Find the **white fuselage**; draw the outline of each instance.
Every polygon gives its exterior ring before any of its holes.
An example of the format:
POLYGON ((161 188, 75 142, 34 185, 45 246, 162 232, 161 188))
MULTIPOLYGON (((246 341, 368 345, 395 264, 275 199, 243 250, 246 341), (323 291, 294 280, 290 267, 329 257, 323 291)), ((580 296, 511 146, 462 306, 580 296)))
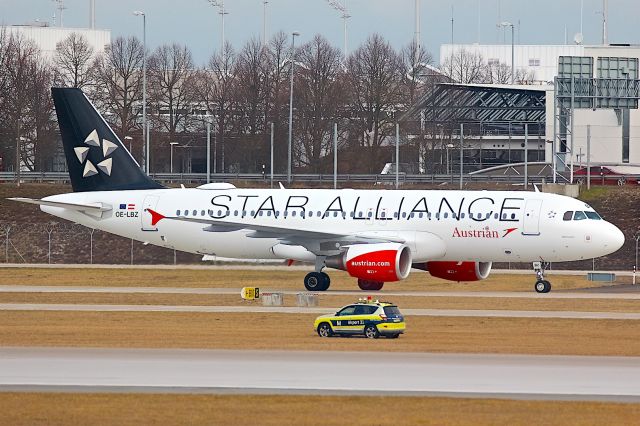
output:
POLYGON ((243 223, 281 229, 358 236, 405 242, 411 248, 414 262, 438 260, 494 262, 544 261, 567 261, 593 258, 611 253, 622 245, 624 237, 615 226, 601 219, 563 220, 566 211, 594 211, 583 202, 568 197, 537 192, 507 191, 390 190, 258 189, 203 189, 195 188, 71 193, 52 196, 45 200, 74 203, 101 203, 111 206, 111 210, 96 215, 57 207, 41 206, 42 211, 83 225, 147 243, 188 252, 234 258, 269 259, 276 258, 309 259, 295 249, 283 252, 273 249, 285 240, 290 232, 284 231, 256 235, 255 231, 237 225, 243 223), (151 214, 145 209, 151 209, 165 216, 214 219, 235 223, 235 227, 213 229, 205 224, 163 219, 155 225, 151 225, 151 214))

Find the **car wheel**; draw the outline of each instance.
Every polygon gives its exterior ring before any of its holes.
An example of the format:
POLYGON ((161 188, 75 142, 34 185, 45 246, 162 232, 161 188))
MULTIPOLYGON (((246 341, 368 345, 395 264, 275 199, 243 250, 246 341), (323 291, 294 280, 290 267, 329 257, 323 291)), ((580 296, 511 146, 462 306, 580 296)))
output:
POLYGON ((317 332, 320 337, 330 337, 333 335, 333 331, 328 323, 321 323, 318 327, 317 332))
POLYGON ((367 325, 364 330, 364 334, 367 338, 371 338, 376 339, 380 336, 380 334, 376 326, 374 325, 367 325))

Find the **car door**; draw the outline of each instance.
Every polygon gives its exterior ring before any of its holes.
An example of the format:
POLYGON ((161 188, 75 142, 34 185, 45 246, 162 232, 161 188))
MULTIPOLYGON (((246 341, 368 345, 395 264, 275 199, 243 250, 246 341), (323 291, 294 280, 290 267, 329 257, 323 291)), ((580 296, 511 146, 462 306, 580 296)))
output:
POLYGON ((337 312, 334 320, 332 320, 332 325, 335 332, 344 333, 350 333, 354 332, 353 324, 350 324, 350 322, 354 321, 355 312, 358 305, 350 305, 343 308, 337 312))

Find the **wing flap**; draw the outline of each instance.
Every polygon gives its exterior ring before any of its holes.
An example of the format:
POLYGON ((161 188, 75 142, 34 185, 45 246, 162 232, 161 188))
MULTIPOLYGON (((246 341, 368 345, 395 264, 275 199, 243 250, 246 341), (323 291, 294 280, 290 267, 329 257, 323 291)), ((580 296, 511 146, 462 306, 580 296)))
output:
POLYGON ((112 206, 101 202, 83 204, 53 201, 39 199, 35 199, 18 197, 13 198, 7 198, 10 200, 31 204, 55 207, 84 212, 104 212, 112 210, 112 206))

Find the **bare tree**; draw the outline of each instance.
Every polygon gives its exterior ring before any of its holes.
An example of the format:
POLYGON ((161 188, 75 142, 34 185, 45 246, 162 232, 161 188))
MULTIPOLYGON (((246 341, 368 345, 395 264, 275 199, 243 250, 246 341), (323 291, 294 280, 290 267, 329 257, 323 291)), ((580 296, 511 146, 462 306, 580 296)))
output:
POLYGON ((76 33, 72 33, 66 38, 57 44, 53 60, 56 67, 56 84, 69 87, 82 88, 93 83, 93 76, 91 71, 92 59, 94 55, 94 50, 83 35, 76 33))
POLYGON ((247 42, 238 55, 236 71, 237 85, 237 108, 238 120, 236 121, 237 143, 232 145, 226 144, 229 156, 237 165, 256 171, 265 161, 266 146, 263 142, 266 128, 266 102, 268 98, 269 88, 267 84, 268 69, 267 54, 259 39, 255 38, 247 42))
POLYGON ((515 83, 524 85, 533 84, 536 80, 536 75, 535 70, 531 69, 524 69, 520 68, 516 69, 515 76, 515 83))
POLYGON ((281 172, 285 172, 287 167, 286 160, 287 156, 286 129, 287 131, 286 119, 288 115, 289 73, 289 42, 288 35, 281 31, 273 35, 267 47, 266 54, 266 73, 267 97, 265 101, 266 116, 269 123, 274 123, 274 169, 281 172))
POLYGON ((94 97, 106 114, 105 117, 110 123, 116 132, 122 137, 131 133, 138 128, 138 117, 141 113, 142 93, 142 68, 144 52, 142 44, 136 37, 125 38, 119 37, 112 42, 110 47, 95 60, 96 86, 94 97))
POLYGON ((235 88, 237 84, 237 80, 235 76, 236 68, 236 56, 231 44, 227 43, 223 52, 219 52, 213 55, 210 59, 207 66, 199 73, 197 81, 198 95, 199 99, 204 103, 208 113, 214 117, 214 122, 216 129, 216 136, 218 141, 220 141, 220 151, 214 154, 222 158, 222 148, 224 145, 224 136, 229 130, 229 124, 232 114, 236 107, 236 97, 235 88))
POLYGON ((1 149, 3 160, 16 168, 18 164, 30 170, 40 170, 46 157, 37 159, 36 154, 49 146, 51 152, 54 144, 52 132, 52 103, 50 99, 49 89, 51 84, 51 75, 49 69, 41 58, 39 50, 33 42, 15 34, 10 35, 4 34, 0 46, 0 59, 2 63, 0 82, 3 86, 0 98, 0 132, 3 136, 1 149))
POLYGON ((414 40, 410 44, 403 48, 401 52, 406 100, 409 105, 413 104, 425 85, 429 82, 428 75, 430 65, 433 65, 433 56, 421 46, 418 46, 414 40))
POLYGON ((506 84, 511 82, 511 67, 504 63, 496 62, 498 63, 492 62, 485 65, 485 70, 483 82, 485 83, 500 84, 506 84))
MULTIPOLYGON (((352 121, 352 127, 361 147, 367 148, 368 154, 364 165, 368 173, 379 171, 381 159, 381 147, 386 138, 393 134, 395 113, 398 108, 401 97, 402 73, 402 63, 400 57, 380 35, 374 34, 349 57, 347 65, 347 82, 350 93, 350 109, 356 116, 352 121)), ((361 152, 358 162, 364 160, 361 152)))
POLYGON ((298 57, 300 63, 298 85, 300 94, 296 97, 298 106, 296 110, 296 132, 299 142, 296 146, 297 158, 300 163, 311 167, 312 171, 318 173, 323 171, 321 161, 323 156, 327 155, 332 150, 332 123, 337 117, 339 111, 343 105, 344 93, 342 82, 339 78, 342 56, 340 50, 334 47, 322 36, 316 35, 312 40, 301 47, 298 57))
POLYGON ((156 112, 155 117, 158 124, 167 134, 168 142, 175 141, 177 134, 186 132, 191 122, 192 110, 196 102, 195 71, 191 52, 187 47, 175 43, 171 45, 163 45, 157 48, 149 59, 149 84, 152 102, 155 104, 154 108, 156 112))
POLYGON ((484 60, 481 54, 468 51, 464 49, 460 49, 445 59, 441 66, 443 73, 454 81, 462 84, 473 83, 480 83, 484 82, 485 76, 485 65, 484 60))

